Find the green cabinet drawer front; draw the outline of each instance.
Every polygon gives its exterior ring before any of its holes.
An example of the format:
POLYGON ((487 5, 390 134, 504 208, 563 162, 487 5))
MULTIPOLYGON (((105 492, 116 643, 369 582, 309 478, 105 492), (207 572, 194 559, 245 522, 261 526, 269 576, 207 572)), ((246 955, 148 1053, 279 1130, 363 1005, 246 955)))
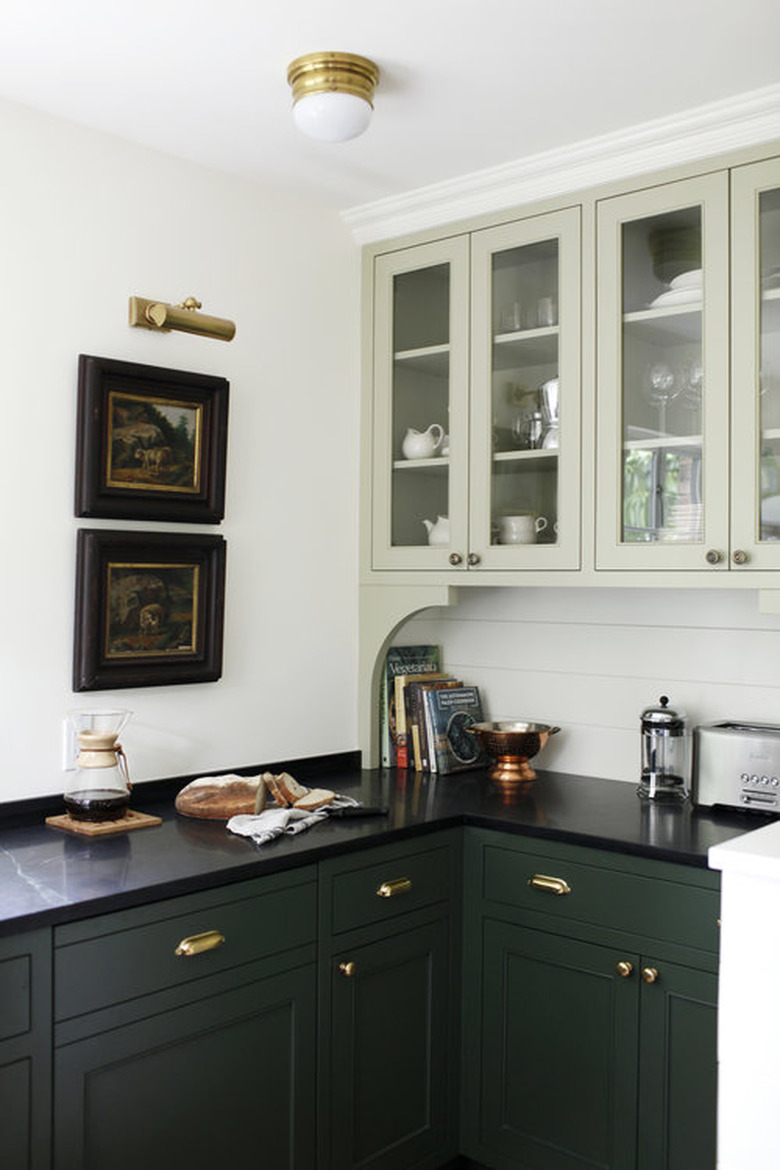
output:
POLYGON ((389 939, 348 949, 333 960, 331 978, 331 1063, 327 1096, 330 1128, 330 1170, 407 1170, 437 1153, 447 1152, 450 1071, 447 1035, 450 1008, 448 924, 441 919, 422 927, 399 932, 389 939), (354 963, 353 973, 345 977, 338 968, 341 962, 354 963))
POLYGON ((31 992, 31 955, 18 955, 0 960, 0 1041, 24 1034, 29 1031, 31 1018, 30 998, 31 992))
POLYGON ((214 1170, 218 1168, 265 1167, 275 1170, 313 1170, 315 1161, 315 971, 314 964, 60 1049, 55 1056, 55 1170, 137 1170, 144 1166, 169 1170, 214 1170))
POLYGON ((639 980, 621 978, 615 970, 618 960, 638 961, 635 956, 500 922, 485 922, 483 978, 483 1067, 480 1138, 485 1149, 499 1155, 498 1165, 533 1170, 633 1170, 635 1155, 639 980))
MULTIPOLYGON (((331 912, 331 931, 335 934, 389 920, 397 916, 448 899, 451 893, 453 878, 451 853, 447 847, 412 852, 407 844, 405 849, 376 849, 370 856, 364 855, 364 863, 358 868, 353 861, 348 872, 333 872, 329 889, 331 912)), ((330 868, 323 863, 322 872, 327 876, 330 868)))
POLYGON ((273 877, 249 884, 248 891, 232 885, 219 891, 219 901, 212 896, 172 899, 138 910, 119 912, 58 929, 55 935, 55 1019, 63 1020, 264 958, 313 941, 316 937, 316 886, 313 881, 285 886, 273 877), (175 954, 182 940, 213 931, 224 936, 224 944, 189 956, 175 954))
POLYGON ((664 940, 715 953, 718 948, 719 893, 715 890, 588 864, 556 856, 550 857, 489 844, 484 850, 483 896, 493 902, 545 914, 549 919, 598 925, 651 939, 664 940), (566 889, 565 893, 556 893, 555 889, 566 889))

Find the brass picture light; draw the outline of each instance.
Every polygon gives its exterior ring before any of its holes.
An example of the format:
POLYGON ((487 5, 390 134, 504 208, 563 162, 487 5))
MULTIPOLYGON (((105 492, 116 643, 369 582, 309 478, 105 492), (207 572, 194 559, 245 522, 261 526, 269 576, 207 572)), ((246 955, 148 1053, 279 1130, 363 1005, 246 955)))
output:
POLYGON ((200 312, 202 305, 194 296, 187 297, 182 303, 174 305, 135 296, 131 296, 129 303, 129 325, 162 332, 179 331, 229 341, 233 339, 236 329, 235 322, 206 314, 200 312))

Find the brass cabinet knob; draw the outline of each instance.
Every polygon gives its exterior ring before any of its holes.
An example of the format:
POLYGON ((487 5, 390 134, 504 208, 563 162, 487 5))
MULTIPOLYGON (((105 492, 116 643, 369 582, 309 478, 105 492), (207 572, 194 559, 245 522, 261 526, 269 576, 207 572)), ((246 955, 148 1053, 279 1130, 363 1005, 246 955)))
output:
POLYGON ((191 957, 204 952, 216 949, 225 942, 225 937, 219 931, 214 930, 184 938, 175 949, 175 956, 180 957, 191 957))
POLYGON ((659 971, 654 967, 649 966, 642 969, 641 976, 644 981, 648 984, 653 984, 659 980, 659 971))
POLYGON ((412 883, 410 879, 403 877, 383 882, 376 890, 376 896, 384 898, 390 898, 401 894, 408 893, 412 888, 412 883))
POLYGON ((468 565, 473 567, 479 564, 481 560, 480 555, 475 553, 471 552, 468 554, 467 561, 468 565))
POLYGON ((705 553, 705 558, 708 564, 713 565, 721 563, 724 558, 723 554, 720 550, 714 549, 710 549, 705 553))
POLYGON ((736 549, 732 555, 733 564, 740 566, 746 564, 749 559, 747 552, 741 549, 736 549))
POLYGON ((352 978, 356 972, 356 965, 353 961, 339 962, 339 972, 346 978, 352 978))
POLYGON ((627 978, 631 976, 634 970, 632 962, 627 961, 618 961, 616 965, 616 970, 620 977, 627 978))
POLYGON ((533 874, 528 880, 527 884, 533 888, 559 896, 565 895, 571 893, 571 888, 568 884, 565 879, 541 874, 533 874))
POLYGON ((453 566, 457 566, 461 564, 463 559, 461 553, 454 552, 449 555, 449 563, 453 566))

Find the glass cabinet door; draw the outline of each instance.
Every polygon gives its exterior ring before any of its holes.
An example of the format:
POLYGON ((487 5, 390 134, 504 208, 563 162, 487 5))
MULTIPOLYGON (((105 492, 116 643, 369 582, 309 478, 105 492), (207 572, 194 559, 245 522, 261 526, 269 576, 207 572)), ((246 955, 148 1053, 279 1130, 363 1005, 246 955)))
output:
POLYGON ((727 568, 729 544, 728 487, 728 181, 725 172, 604 201, 598 207, 598 339, 597 564, 599 568, 694 569, 727 568))
POLYGON ((737 168, 732 173, 733 261, 732 433, 733 521, 732 565, 741 569, 780 568, 780 159, 737 168))
POLYGON ((468 434, 468 239, 464 237, 378 256, 375 273, 375 326, 373 502, 373 567, 382 569, 465 568, 467 564, 468 434))
POLYGON ((483 568, 530 569, 577 568, 579 564, 580 256, 580 212, 574 208, 475 233, 472 239, 472 332, 470 557, 483 568))

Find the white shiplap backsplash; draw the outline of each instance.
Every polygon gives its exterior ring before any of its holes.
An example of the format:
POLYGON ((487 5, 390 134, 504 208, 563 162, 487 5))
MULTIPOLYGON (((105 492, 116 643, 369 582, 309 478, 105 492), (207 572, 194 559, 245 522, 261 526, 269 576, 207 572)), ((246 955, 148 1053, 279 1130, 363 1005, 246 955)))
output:
POLYGON ((757 592, 750 590, 472 588, 460 590, 458 606, 429 610, 408 621, 394 640, 399 644, 440 643, 445 669, 480 688, 487 719, 532 719, 559 725, 563 731, 551 739, 538 763, 545 768, 637 782, 640 756, 639 720, 642 709, 668 694, 672 706, 686 711, 691 725, 728 718, 780 723, 780 615, 759 613, 757 592))

